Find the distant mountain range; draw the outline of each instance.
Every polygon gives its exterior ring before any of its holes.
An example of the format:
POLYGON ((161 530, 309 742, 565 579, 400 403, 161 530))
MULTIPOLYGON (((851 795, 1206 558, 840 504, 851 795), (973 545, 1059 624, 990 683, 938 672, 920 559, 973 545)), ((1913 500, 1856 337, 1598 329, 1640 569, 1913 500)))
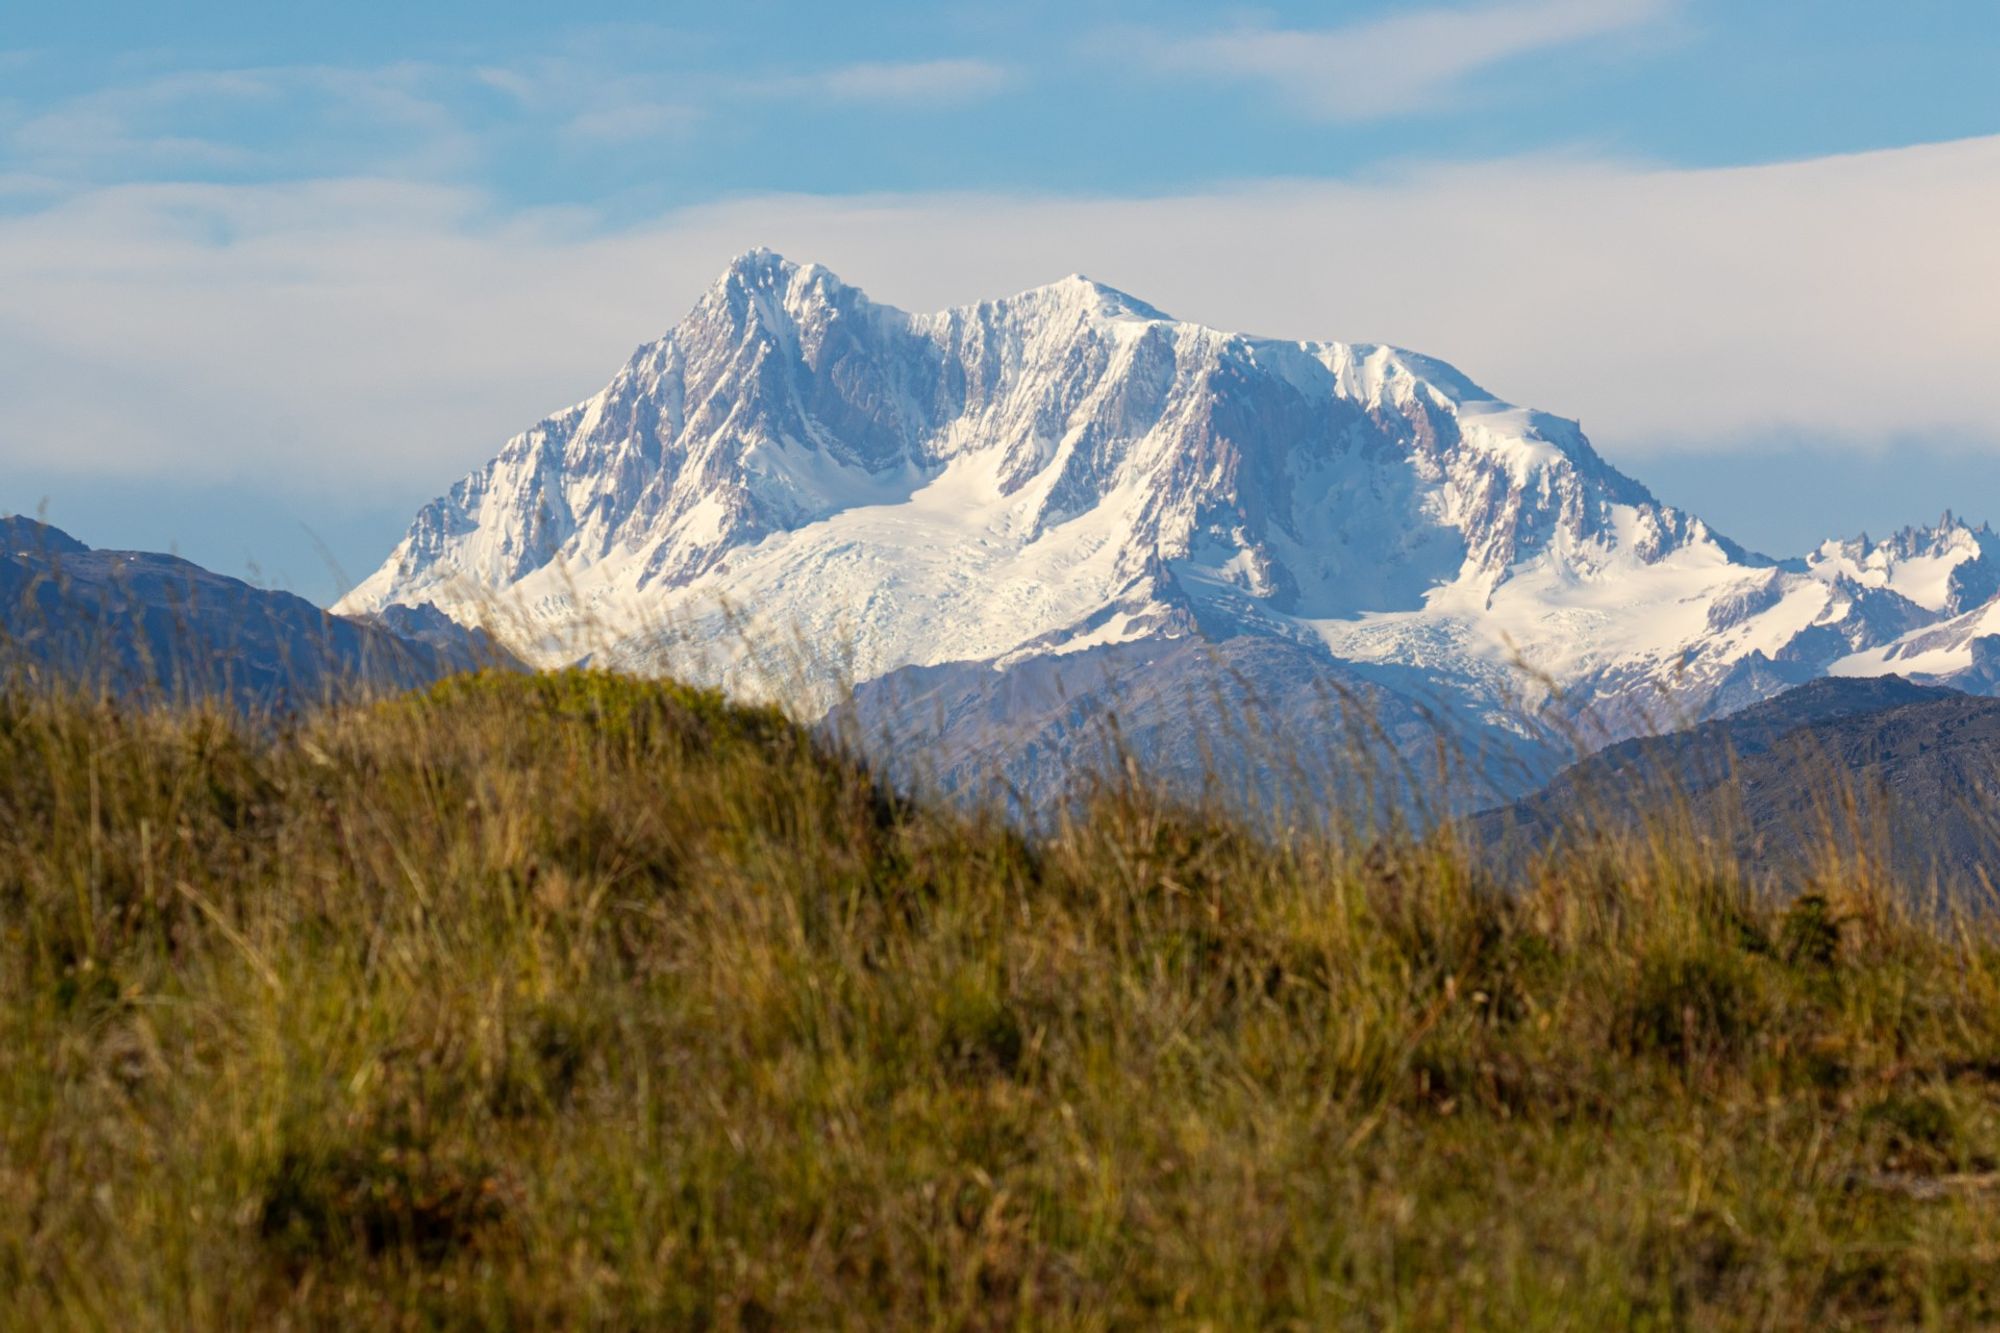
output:
MULTIPOLYGON (((1384 738, 1400 758, 1421 757, 1444 731, 1480 756, 1467 767, 1485 797, 1516 794, 1550 774, 1570 734, 1605 741, 1733 712, 1812 679, 1889 673, 1986 692, 2000 686, 2000 539, 1951 516, 1878 542, 1862 535, 1783 561, 1749 552, 1603 462, 1575 422, 1505 403, 1441 361, 1389 347, 1255 338, 1173 319, 1140 300, 1077 276, 1005 299, 919 316, 878 304, 822 269, 758 250, 737 259, 668 335, 639 349, 600 394, 537 423, 421 512, 386 562, 336 608, 355 615, 426 606, 493 632, 536 664, 589 660, 825 703, 859 682, 870 723, 927 721, 923 762, 955 787, 990 778, 1034 796, 1078 757, 1078 721, 1123 706, 1127 739, 1162 770, 1215 775, 1219 736, 1192 701, 1227 689, 1271 712, 1274 733, 1315 748, 1355 699, 1389 718, 1384 738)), ((1253 770, 1223 754, 1225 776, 1253 770)))
POLYGON ((168 555, 92 549, 52 526, 18 516, 0 518, 0 681, 26 674, 97 687, 123 696, 144 695, 172 700, 220 699, 254 710, 287 710, 346 696, 357 688, 405 688, 474 667, 514 662, 499 646, 430 609, 398 607, 368 619, 334 615, 288 593, 263 590, 168 555))
POLYGON ((1534 851, 1565 837, 1589 839, 1607 831, 1681 827, 1713 840, 1743 863, 1785 875, 1796 884, 1829 856, 1874 858, 1908 887, 1932 883, 1986 896, 2000 867, 2000 701, 1891 677, 1817 680, 1729 716, 1667 735, 1629 739, 1573 765, 1541 791, 1481 815, 1472 823, 1482 843, 1503 851, 1534 851))

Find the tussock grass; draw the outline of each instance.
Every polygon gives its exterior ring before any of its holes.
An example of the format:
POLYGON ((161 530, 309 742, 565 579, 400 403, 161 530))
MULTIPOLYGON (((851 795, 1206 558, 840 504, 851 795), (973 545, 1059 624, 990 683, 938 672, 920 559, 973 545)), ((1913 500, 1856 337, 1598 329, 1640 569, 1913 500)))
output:
POLYGON ((221 712, 136 710, 48 695, 0 695, 0 1324, 16 1327, 1274 1327, 1963 1326, 2000 1317, 2000 944, 1985 923, 1908 912, 1879 877, 1830 865, 1801 895, 1763 896, 1691 841, 1649 831, 1560 854, 1502 884, 1442 831, 1427 838, 1271 837, 1128 783, 1107 786, 1052 834, 897 799, 859 766, 770 712, 676 686, 577 673, 476 677, 270 729, 221 712))

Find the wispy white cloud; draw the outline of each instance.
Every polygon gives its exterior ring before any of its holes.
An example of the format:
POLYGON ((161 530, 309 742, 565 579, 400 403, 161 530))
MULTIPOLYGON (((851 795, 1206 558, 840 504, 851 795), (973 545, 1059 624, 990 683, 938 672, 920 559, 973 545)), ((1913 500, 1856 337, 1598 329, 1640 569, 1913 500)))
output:
MULTIPOLYGON (((410 62, 378 66, 303 65, 175 71, 72 96, 29 110, 0 101, 0 159, 14 178, 83 183, 212 178, 321 179, 360 175, 453 180, 527 136, 545 135, 584 150, 690 139, 716 110, 747 100, 806 99, 825 104, 946 105, 988 98, 1014 83, 1013 69, 975 58, 857 63, 808 72, 760 75, 637 64, 602 46, 610 38, 593 32, 586 50, 559 50, 507 65, 465 66, 410 62)), ((619 34, 657 55, 673 35, 651 28, 619 34)))
POLYGON ((463 159, 472 151, 471 134, 445 103, 456 74, 437 66, 407 63, 375 67, 291 66, 179 71, 70 97, 15 121, 0 136, 9 156, 46 176, 88 179, 222 169, 270 168, 283 174, 352 168, 354 156, 366 153, 370 170, 432 168, 463 159))
POLYGON ((955 105, 987 99, 1013 86, 1019 76, 1013 68, 978 58, 947 58, 900 62, 861 62, 812 71, 753 74, 655 70, 635 72, 616 63, 607 53, 559 54, 511 66, 482 68, 473 72, 474 83, 502 94, 528 113, 555 120, 567 137, 586 142, 613 144, 689 137, 720 108, 739 101, 800 100, 824 104, 955 105))
POLYGON ((907 103, 958 103, 982 100, 1004 91, 1016 82, 1015 70, 992 61, 978 58, 953 58, 903 62, 866 62, 846 65, 784 82, 788 90, 808 94, 818 94, 837 101, 907 103))
POLYGON ((68 184, 53 177, 31 173, 0 171, 0 199, 15 198, 53 198, 68 192, 68 184))
POLYGON ((617 145, 688 137, 705 118, 706 111, 684 80, 620 72, 602 60, 560 54, 513 66, 480 68, 472 72, 473 83, 502 94, 521 110, 559 128, 566 137, 588 143, 617 145))
POLYGON ((682 138, 693 132, 704 119, 704 111, 689 104, 639 98, 631 101, 610 102, 577 112, 566 121, 564 131, 577 139, 614 144, 682 138))
POLYGON ((781 98, 841 104, 956 105, 986 100, 1019 84, 1020 72, 1014 67, 986 59, 966 57, 903 61, 866 61, 805 72, 746 75, 724 81, 717 90, 725 95, 757 99, 781 98))
POLYGON ((1629 32, 1665 20, 1677 9, 1679 0, 1505 0, 1472 7, 1437 7, 1408 10, 1380 19, 1332 29, 1302 30, 1244 27, 1183 38, 1135 31, 1120 35, 1118 45, 1147 67, 1164 74, 1259 84, 1305 114, 1337 121, 1362 121, 1430 110, 1455 100, 1465 80, 1522 57, 1629 32))
POLYGON ((191 108, 227 105, 238 108, 273 98, 276 86, 267 71, 177 72, 133 84, 76 96, 18 121, 7 137, 13 155, 30 161, 66 164, 136 163, 151 166, 206 166, 238 164, 249 156, 238 146, 166 126, 191 108))

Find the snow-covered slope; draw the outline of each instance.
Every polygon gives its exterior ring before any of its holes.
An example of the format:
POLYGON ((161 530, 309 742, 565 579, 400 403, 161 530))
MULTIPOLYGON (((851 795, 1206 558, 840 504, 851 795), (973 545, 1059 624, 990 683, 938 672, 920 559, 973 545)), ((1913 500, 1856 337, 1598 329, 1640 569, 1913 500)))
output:
POLYGON ((1838 547, 1828 542, 1815 557, 1817 569, 1838 561, 1841 569, 1859 567, 1851 577, 1898 589, 1931 614, 1887 643, 1856 644, 1858 650, 1829 664, 1829 675, 1870 676, 1893 672, 1988 693, 2000 693, 2000 541, 1987 525, 1973 529, 1946 512, 1938 528, 1905 530, 1879 546, 1864 538, 1838 547))
MULTIPOLYGON (((492 627, 532 661, 594 660, 715 680, 739 688, 797 688, 952 662, 1008 667, 1039 656, 1196 635, 1276 637, 1493 725, 1510 726, 1518 705, 1549 703, 1619 734, 1660 718, 1735 706, 1824 671, 1909 670, 1923 632, 1977 633, 1999 579, 1993 534, 1951 520, 1883 542, 1834 543, 1784 565, 1745 552, 1604 463, 1572 421, 1505 404, 1444 363, 1389 347, 1252 338, 1175 320, 1133 298, 1077 276, 1006 299, 920 316, 877 305, 827 272, 758 250, 738 259, 669 335, 638 350, 602 393, 539 423, 421 512, 385 565, 340 604, 348 613, 423 603, 492 627)), ((1941 665, 1972 651, 1929 646, 1941 665)))

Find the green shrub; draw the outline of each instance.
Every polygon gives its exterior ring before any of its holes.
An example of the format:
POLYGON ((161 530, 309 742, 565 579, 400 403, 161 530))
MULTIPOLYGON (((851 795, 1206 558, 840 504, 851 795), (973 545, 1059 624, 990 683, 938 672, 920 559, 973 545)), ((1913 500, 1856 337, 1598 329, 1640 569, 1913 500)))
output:
POLYGON ((1733 954, 1717 949, 1691 953, 1676 952, 1644 958, 1629 999, 1614 1029, 1619 1048, 1635 1053, 1663 1055, 1682 1066, 1737 1056, 1752 1038, 1759 1019, 1754 980, 1733 954))
POLYGON ((290 1263, 309 1263, 357 1251, 368 1256, 397 1251, 434 1265, 491 1231, 505 1216, 501 1179, 485 1162, 459 1154, 440 1156, 429 1150, 385 1143, 377 1146, 287 1148, 269 1170, 257 1214, 258 1235, 290 1263))
POLYGON ((1881 1164, 1886 1170, 1925 1172, 1943 1170, 1956 1165, 1961 1157, 1958 1119, 1947 1098, 1935 1092, 1894 1092, 1869 1106, 1863 1114, 1863 1125, 1877 1144, 1881 1164))
POLYGON ((1840 924, 1827 897, 1819 893, 1804 893, 1795 898, 1783 914, 1780 929, 1779 951, 1786 961, 1811 967, 1826 968, 1835 964, 1840 954, 1840 924))
POLYGON ((940 997, 940 1035, 936 1052, 944 1068, 962 1076, 1012 1076, 1020 1064, 1027 1040, 1018 1014, 988 979, 962 973, 947 983, 940 997))

